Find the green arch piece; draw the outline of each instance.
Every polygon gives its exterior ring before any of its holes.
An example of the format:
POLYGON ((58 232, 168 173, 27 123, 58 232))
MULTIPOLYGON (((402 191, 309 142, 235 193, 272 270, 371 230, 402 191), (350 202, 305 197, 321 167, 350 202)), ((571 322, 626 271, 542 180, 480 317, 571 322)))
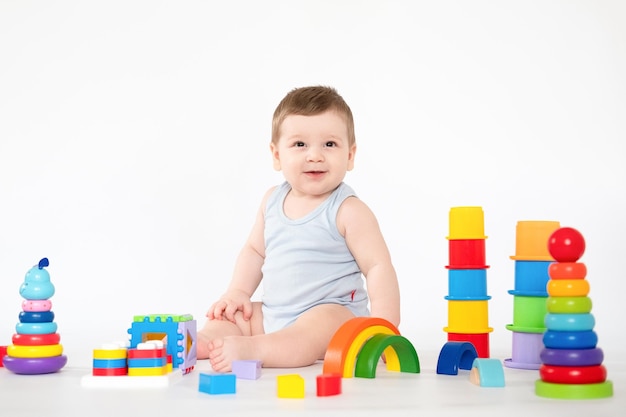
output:
POLYGON ((377 363, 382 354, 387 347, 391 347, 397 354, 400 365, 400 371, 410 373, 420 373, 420 367, 419 359, 415 349, 409 340, 400 335, 376 334, 364 343, 358 355, 355 367, 355 377, 370 378, 375 378, 377 363))

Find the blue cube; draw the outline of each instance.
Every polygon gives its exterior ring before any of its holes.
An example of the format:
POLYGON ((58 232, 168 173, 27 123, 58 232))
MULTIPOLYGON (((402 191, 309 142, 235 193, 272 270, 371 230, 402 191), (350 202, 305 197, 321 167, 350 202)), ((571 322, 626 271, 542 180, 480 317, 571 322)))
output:
POLYGON ((236 375, 231 373, 223 374, 209 374, 199 373, 199 391, 202 392, 213 395, 226 394, 232 394, 236 393, 236 375))

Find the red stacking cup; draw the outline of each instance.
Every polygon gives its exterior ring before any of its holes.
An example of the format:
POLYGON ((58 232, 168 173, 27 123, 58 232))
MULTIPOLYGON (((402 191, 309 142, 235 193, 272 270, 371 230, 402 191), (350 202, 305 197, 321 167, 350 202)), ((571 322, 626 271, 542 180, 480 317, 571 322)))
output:
POLYGON ((480 269, 487 268, 485 253, 485 239, 449 239, 449 264, 446 268, 453 269, 480 269))

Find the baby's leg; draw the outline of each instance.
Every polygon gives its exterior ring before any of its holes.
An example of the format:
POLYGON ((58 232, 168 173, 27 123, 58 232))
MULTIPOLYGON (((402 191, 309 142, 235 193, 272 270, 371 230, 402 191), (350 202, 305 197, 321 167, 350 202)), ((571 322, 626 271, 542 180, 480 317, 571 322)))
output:
POLYGON ((209 354, 213 368, 220 372, 227 372, 231 370, 231 361, 236 360, 261 360, 264 367, 282 367, 286 368, 308 366, 323 358, 330 340, 342 324, 354 317, 353 313, 344 306, 333 304, 325 304, 314 307, 299 317, 293 325, 279 331, 268 334, 257 334, 250 337, 244 337, 233 335, 213 342, 209 354))
POLYGON ((235 323, 228 320, 207 320, 203 328, 197 332, 197 359, 208 359, 212 345, 214 340, 222 340, 227 337, 236 336, 251 336, 253 331, 258 332, 259 322, 262 330, 262 316, 261 303, 254 302, 252 309, 252 317, 247 321, 243 319, 243 315, 240 311, 235 314, 235 323))

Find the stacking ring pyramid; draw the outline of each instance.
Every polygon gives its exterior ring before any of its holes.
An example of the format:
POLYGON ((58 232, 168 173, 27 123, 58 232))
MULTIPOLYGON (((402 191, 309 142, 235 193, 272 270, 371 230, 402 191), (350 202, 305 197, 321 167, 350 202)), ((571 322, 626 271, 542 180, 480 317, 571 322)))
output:
POLYGON ((13 344, 7 347, 7 353, 3 360, 3 364, 8 370, 17 374, 43 374, 57 372, 67 364, 67 358, 63 353, 63 348, 60 343, 60 336, 57 332, 57 325, 54 321, 54 314, 51 310, 52 305, 49 299, 54 295, 55 288, 46 269, 49 264, 48 258, 43 258, 27 272, 23 283, 20 288, 20 295, 25 299, 22 304, 22 310, 19 314, 19 322, 16 326, 16 332, 12 338, 13 344))
POLYGON ((591 312, 592 305, 588 295, 590 287, 586 277, 587 271, 584 263, 578 262, 585 249, 585 240, 578 230, 568 227, 562 227, 551 233, 548 243, 548 249, 556 262, 550 265, 548 271, 550 279, 547 285, 548 299, 545 320, 546 331, 543 337, 544 348, 539 355, 543 364, 539 367, 540 379, 535 382, 536 395, 549 398, 570 399, 586 399, 611 397, 613 393, 613 383, 607 380, 607 372, 602 363, 604 357, 602 350, 597 347, 597 336, 594 330, 595 320, 591 312))

